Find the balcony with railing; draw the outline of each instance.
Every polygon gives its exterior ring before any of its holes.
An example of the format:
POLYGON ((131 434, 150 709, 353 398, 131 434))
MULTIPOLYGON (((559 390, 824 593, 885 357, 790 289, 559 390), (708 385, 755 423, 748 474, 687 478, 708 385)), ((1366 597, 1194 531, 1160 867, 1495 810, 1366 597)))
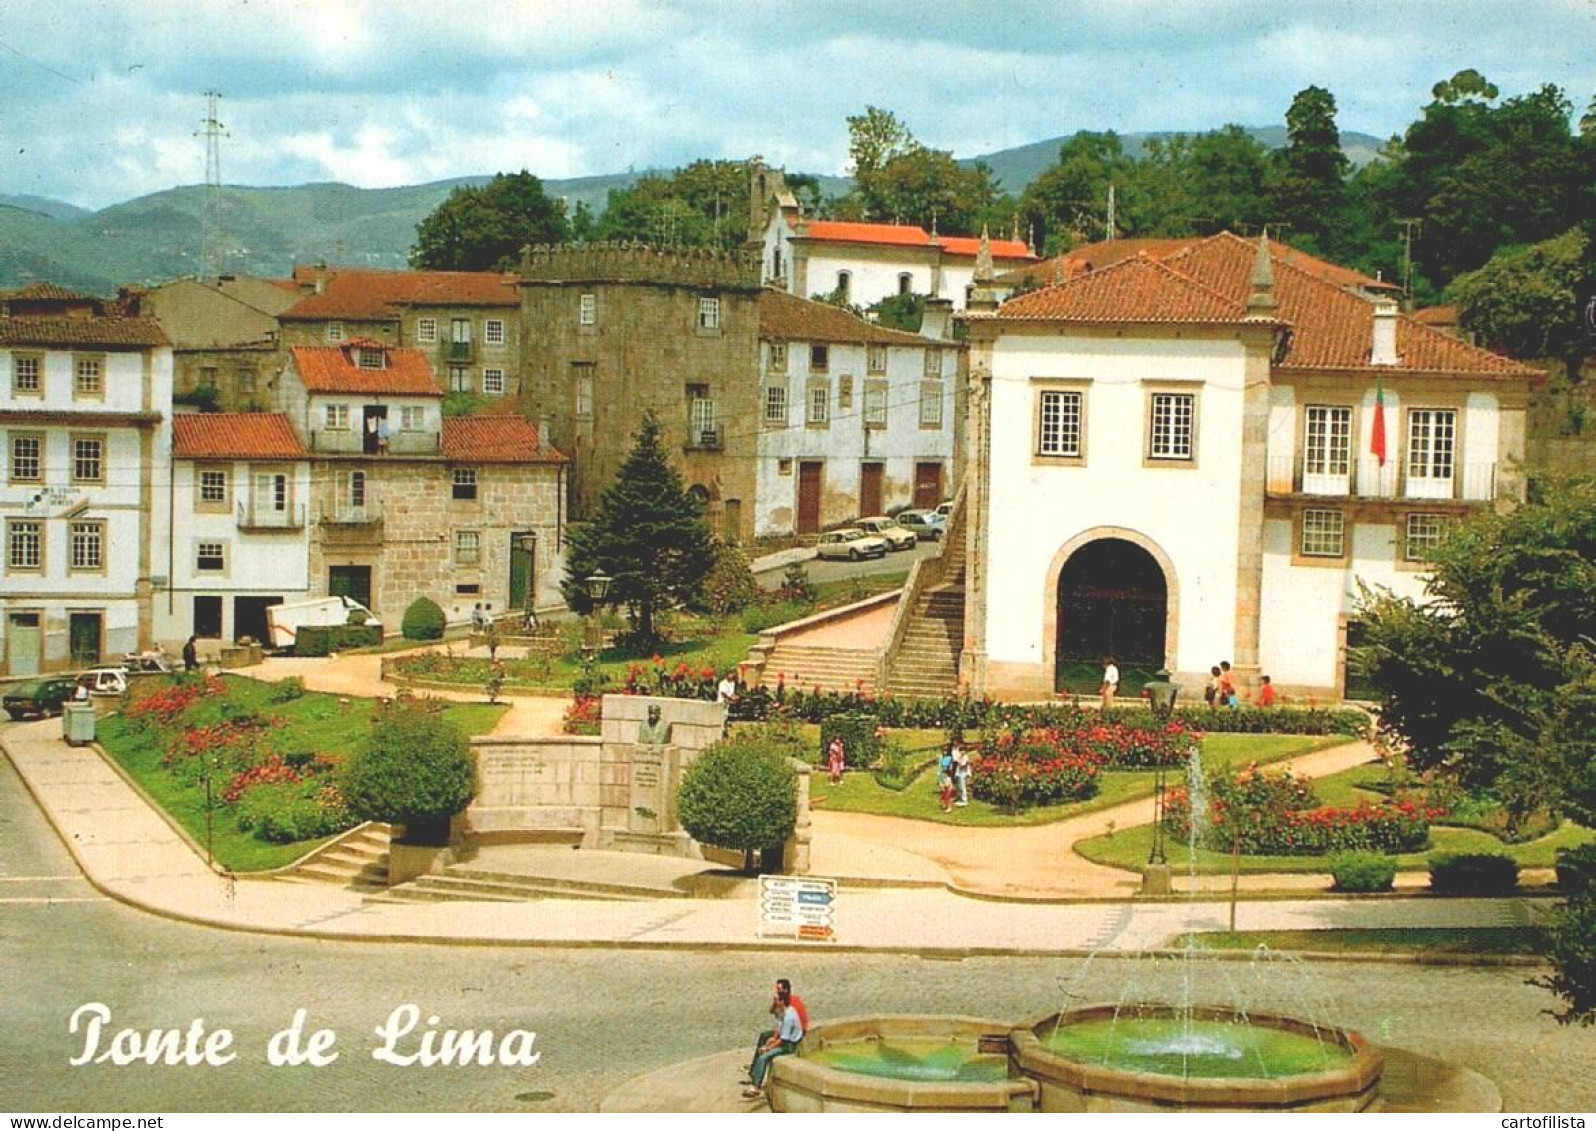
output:
POLYGON ((1266 492, 1270 497, 1296 497, 1473 502, 1489 502, 1497 497, 1498 485, 1496 462, 1454 465, 1438 476, 1433 464, 1410 466, 1406 460, 1390 458, 1383 465, 1374 457, 1364 457, 1339 467, 1325 463, 1311 469, 1302 456, 1276 456, 1268 460, 1266 492))
POLYGON ((719 428, 690 427, 684 447, 690 451, 718 451, 723 450, 724 445, 722 433, 719 428))
POLYGON ((241 531, 256 532, 288 532, 304 529, 306 510, 304 504, 275 506, 272 499, 258 501, 252 497, 247 504, 241 500, 237 504, 237 525, 241 531))
POLYGON ((367 434, 358 429, 311 431, 310 436, 310 449, 313 453, 330 455, 415 456, 441 456, 441 434, 434 431, 395 431, 390 433, 386 451, 378 450, 375 438, 368 439, 367 434))
POLYGON ((444 354, 447 361, 454 362, 469 362, 473 355, 473 343, 469 341, 451 341, 444 344, 444 354))
POLYGON ((369 503, 361 506, 355 506, 340 504, 322 508, 318 517, 323 544, 344 546, 377 545, 383 541, 383 513, 379 503, 369 503))

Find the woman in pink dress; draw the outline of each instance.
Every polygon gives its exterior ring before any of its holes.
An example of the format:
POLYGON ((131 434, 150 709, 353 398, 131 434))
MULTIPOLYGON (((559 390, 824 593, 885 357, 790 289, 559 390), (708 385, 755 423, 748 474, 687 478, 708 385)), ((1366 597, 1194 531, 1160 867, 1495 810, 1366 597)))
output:
POLYGON ((845 750, 844 745, 840 737, 833 737, 829 745, 827 754, 828 776, 831 785, 841 785, 845 769, 845 750))

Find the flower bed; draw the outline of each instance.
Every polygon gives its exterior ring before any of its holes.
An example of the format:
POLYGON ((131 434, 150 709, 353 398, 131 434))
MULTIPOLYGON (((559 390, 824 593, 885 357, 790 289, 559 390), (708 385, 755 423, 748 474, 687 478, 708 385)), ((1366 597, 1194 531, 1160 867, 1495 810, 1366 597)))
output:
MULTIPOLYGON (((1423 849, 1429 842, 1429 823, 1443 812, 1402 798, 1378 804, 1362 802, 1352 808, 1321 805, 1309 782, 1284 770, 1271 772, 1252 765, 1237 771, 1227 768, 1212 775, 1205 784, 1206 821, 1198 842, 1204 848, 1240 851, 1249 855, 1311 855, 1350 850, 1401 853, 1423 849)), ((1166 798, 1165 824, 1172 837, 1189 841, 1192 825, 1190 795, 1186 789, 1172 790, 1166 798)))

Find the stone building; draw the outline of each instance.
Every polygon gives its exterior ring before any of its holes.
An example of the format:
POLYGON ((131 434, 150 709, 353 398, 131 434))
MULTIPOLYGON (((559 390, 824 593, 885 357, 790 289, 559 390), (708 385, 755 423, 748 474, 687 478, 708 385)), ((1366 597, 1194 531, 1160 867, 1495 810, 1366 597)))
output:
POLYGON ((948 302, 933 303, 919 335, 878 326, 838 307, 767 289, 759 296, 761 428, 757 446, 756 535, 808 534, 862 516, 876 515, 908 507, 936 507, 952 490, 960 470, 956 461, 962 429, 964 346, 934 332, 951 330, 948 302))
POLYGON ((949 531, 967 551, 945 602, 963 622, 948 633, 961 683, 977 694, 1041 698, 1054 692, 1073 664, 1091 673, 1105 652, 1118 656, 1122 671, 1167 663, 1193 696, 1212 664, 1231 659, 1245 688, 1265 673, 1288 695, 1337 697, 1348 691, 1347 649, 1357 641, 1356 600, 1360 583, 1422 599, 1429 552, 1450 523, 1472 512, 1521 500, 1526 402, 1535 372, 1400 315, 1394 302, 1296 265, 1276 246, 1221 233, 1165 255, 1131 257, 998 305, 981 293, 967 316, 971 354, 969 475, 949 531))
POLYGON ((93 663, 151 645, 151 600, 163 574, 167 495, 164 478, 170 447, 172 353, 168 338, 153 319, 127 316, 122 306, 43 283, 0 295, 0 428, 4 435, 6 475, 0 490, 0 518, 4 527, 4 557, 0 561, 0 654, 5 674, 16 676, 93 663))
POLYGON ((572 458, 571 506, 577 518, 588 513, 627 455, 643 413, 652 411, 690 489, 705 503, 713 531, 743 541, 754 535, 755 454, 761 426, 757 361, 760 329, 758 263, 745 253, 603 244, 529 248, 521 271, 522 407, 549 441, 572 458))
POLYGON ((520 300, 514 276, 487 272, 397 271, 339 268, 296 266, 293 278, 303 297, 279 315, 285 345, 336 345, 356 339, 370 339, 387 346, 415 349, 424 354, 445 391, 495 397, 516 395, 520 368, 520 300))
POLYGON ((311 596, 348 595, 372 608, 392 633, 412 600, 423 595, 437 602, 452 622, 466 621, 477 603, 492 612, 557 605, 563 536, 565 456, 540 439, 537 429, 517 415, 442 418, 440 390, 422 352, 362 339, 332 347, 294 346, 282 380, 287 413, 311 457, 309 572, 311 596))
POLYGON ((148 289, 124 288, 124 296, 134 312, 156 319, 173 344, 175 404, 231 412, 256 412, 272 404, 276 378, 283 362, 278 316, 303 297, 292 280, 226 275, 208 279, 183 278, 148 289))

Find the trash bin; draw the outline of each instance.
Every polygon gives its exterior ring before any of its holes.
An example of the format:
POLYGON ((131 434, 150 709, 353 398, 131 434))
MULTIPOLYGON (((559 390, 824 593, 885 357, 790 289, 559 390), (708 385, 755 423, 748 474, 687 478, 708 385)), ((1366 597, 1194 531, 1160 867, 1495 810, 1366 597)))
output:
POLYGON ((64 740, 71 746, 81 746, 94 742, 96 735, 96 710, 91 702, 65 704, 62 715, 64 740))

